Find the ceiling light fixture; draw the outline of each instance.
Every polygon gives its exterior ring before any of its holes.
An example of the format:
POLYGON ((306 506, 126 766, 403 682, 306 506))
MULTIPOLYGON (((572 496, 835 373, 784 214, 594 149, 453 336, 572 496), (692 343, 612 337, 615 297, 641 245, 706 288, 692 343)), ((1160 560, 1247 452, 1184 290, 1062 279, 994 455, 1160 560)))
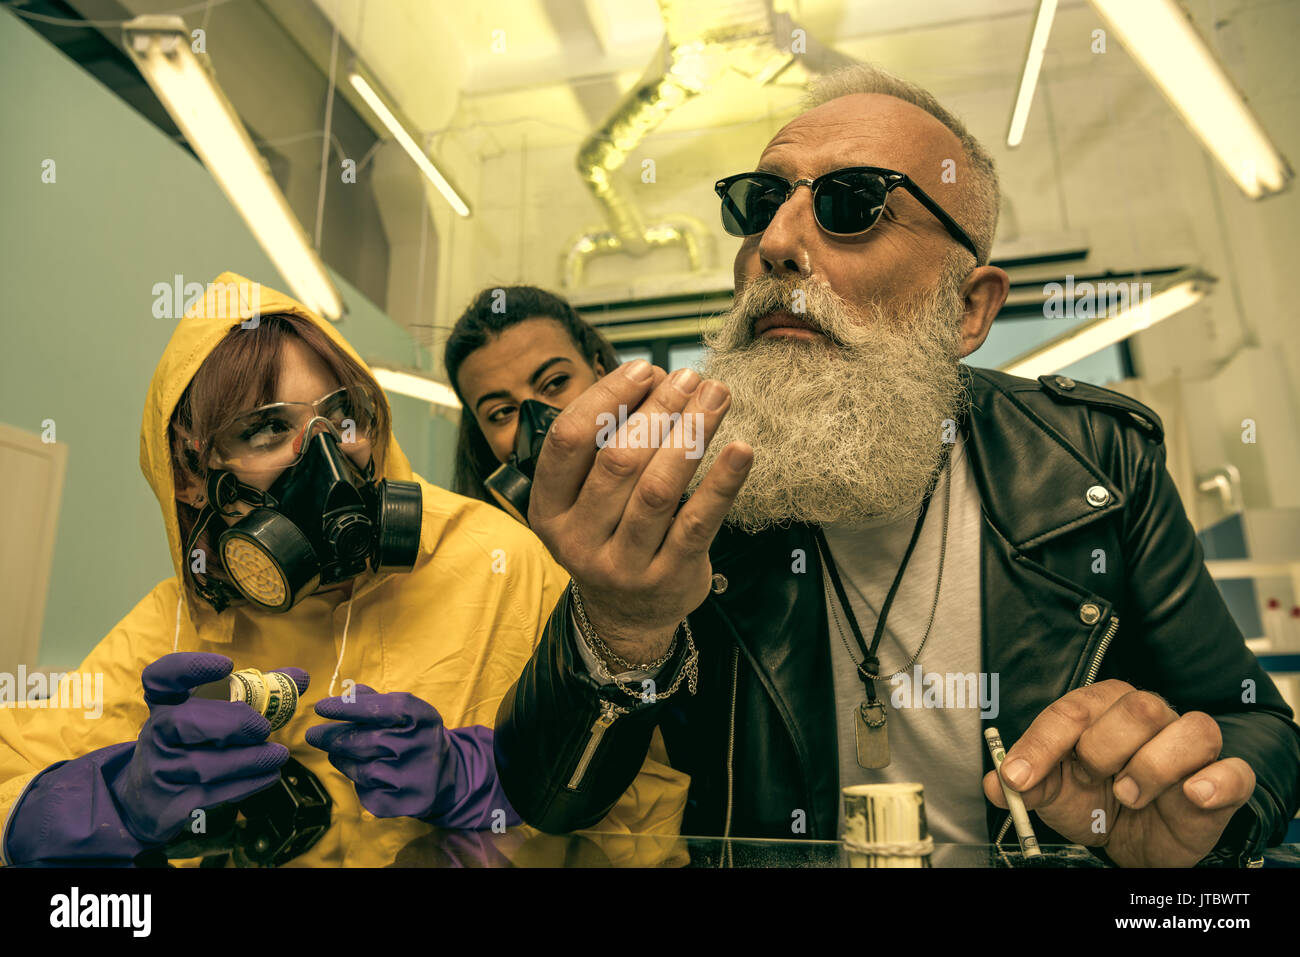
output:
POLYGON ((371 370, 380 386, 387 391, 416 398, 434 404, 457 410, 461 410, 461 404, 454 391, 450 386, 423 375, 370 365, 371 370))
POLYGON ((372 84, 367 77, 363 76, 359 64, 354 63, 348 72, 349 83, 363 99, 383 125, 411 157, 423 174, 428 178, 457 213, 464 218, 470 215, 469 207, 410 134, 404 125, 377 91, 377 84, 372 84))
MULTIPOLYGON (((1000 371, 1017 376, 1032 378, 1058 371, 1155 324, 1199 302, 1214 286, 1216 279, 1198 270, 1190 269, 1173 274, 1158 291, 1148 294, 1143 286, 1133 283, 1141 291, 1137 302, 1132 301, 1124 288, 1123 306, 1112 313, 1075 327, 1000 366, 1000 371)), ((1088 294, 1100 305, 1105 285, 1126 287, 1130 284, 1088 283, 1088 294)), ((1082 297, 1084 283, 1073 287, 1073 299, 1082 297)), ((1112 291, 1109 298, 1113 302, 1116 297, 1112 291)))
POLYGON ((1290 167, 1193 24, 1188 14, 1173 0, 1091 0, 1095 9, 1193 132, 1247 196, 1256 199, 1285 190, 1293 176, 1290 167))
POLYGON ((1021 143, 1027 122, 1058 0, 1041 0, 1027 55, 1017 100, 1014 108, 1007 141, 1009 147, 1016 147, 1021 143))
POLYGON ((208 67, 191 49, 191 36, 182 19, 174 16, 140 16, 123 25, 123 43, 128 54, 201 161, 248 226, 297 299, 316 313, 336 322, 343 316, 343 303, 322 262, 235 111, 216 82, 208 67))

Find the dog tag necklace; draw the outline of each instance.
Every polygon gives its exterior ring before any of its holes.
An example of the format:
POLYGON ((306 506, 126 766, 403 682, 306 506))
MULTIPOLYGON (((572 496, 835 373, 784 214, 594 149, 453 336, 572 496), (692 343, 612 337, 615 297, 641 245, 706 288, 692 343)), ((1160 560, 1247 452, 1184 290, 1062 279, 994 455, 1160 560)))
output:
POLYGON ((875 680, 892 678, 907 671, 918 658, 929 636, 937 608, 944 565, 951 493, 951 474, 946 460, 942 469, 949 472, 945 494, 939 568, 933 602, 924 635, 916 652, 902 669, 888 676, 878 675, 879 663, 876 653, 883 635, 887 616, 900 585, 905 570, 920 535, 933 491, 933 485, 924 498, 916 524, 901 563, 879 613, 870 646, 866 644, 842 583, 822 529, 815 528, 815 537, 825 574, 824 582, 828 607, 835 619, 835 625, 864 685, 865 697, 856 710, 854 723, 857 763, 864 769, 872 770, 887 767, 891 759, 888 737, 887 714, 883 701, 878 699, 874 685, 875 680), (864 658, 859 664, 854 658, 843 631, 831 592, 832 586, 864 658))

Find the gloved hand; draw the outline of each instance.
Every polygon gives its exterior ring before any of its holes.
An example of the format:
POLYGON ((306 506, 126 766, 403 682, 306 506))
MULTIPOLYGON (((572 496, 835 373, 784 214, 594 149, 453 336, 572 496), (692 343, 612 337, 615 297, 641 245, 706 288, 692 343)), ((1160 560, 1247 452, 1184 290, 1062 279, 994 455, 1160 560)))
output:
POLYGON ((354 781, 361 804, 377 817, 418 817, 440 827, 464 829, 487 828, 498 822, 510 827, 522 822, 503 793, 496 774, 491 729, 481 726, 447 730, 437 710, 420 698, 405 692, 379 694, 366 685, 355 685, 355 700, 350 702, 340 696, 321 700, 314 709, 320 716, 346 723, 311 727, 305 735, 308 744, 328 752, 331 764, 354 781))
MULTIPOLYGON (((265 743, 271 729, 267 720, 243 703, 192 698, 191 689, 227 677, 233 669, 232 660, 215 653, 180 653, 167 655, 147 667, 142 674, 145 695, 151 714, 141 731, 130 766, 110 786, 121 807, 123 820, 132 833, 146 843, 164 843, 176 835, 198 808, 210 808, 242 799, 274 783, 290 752, 281 744, 265 743)), ((303 694, 310 680, 304 671, 281 669, 291 676, 303 694)))
MULTIPOLYGON (((131 858, 149 847, 165 843, 189 821, 194 810, 240 799, 273 783, 289 752, 281 744, 264 744, 270 725, 243 703, 190 698, 191 688, 229 676, 233 663, 225 656, 207 653, 179 653, 165 656, 145 668, 141 678, 150 712, 137 741, 117 744, 50 766, 33 780, 11 813, 4 849, 6 860, 16 862, 131 858)), ((308 676, 299 669, 281 668, 293 677, 302 694, 308 686, 308 676)))

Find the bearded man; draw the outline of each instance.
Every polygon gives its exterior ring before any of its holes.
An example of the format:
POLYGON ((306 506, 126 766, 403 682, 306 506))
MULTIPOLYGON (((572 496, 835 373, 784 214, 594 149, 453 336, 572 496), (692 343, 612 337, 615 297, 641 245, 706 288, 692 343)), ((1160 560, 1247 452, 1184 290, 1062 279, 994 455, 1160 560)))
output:
POLYGON ((498 717, 495 747, 502 786, 525 821, 551 832, 579 829, 598 821, 636 780, 655 727, 661 730, 671 764, 692 778, 682 833, 771 838, 837 838, 840 787, 871 782, 922 782, 930 834, 940 843, 1014 842, 1006 801, 981 733, 995 724, 1011 746, 1001 775, 1031 810, 1040 843, 1081 843, 1121 866, 1262 863, 1261 848, 1281 841, 1299 800, 1300 727, 1244 642, 1203 564, 1201 550, 1165 468, 1162 427, 1153 411, 1122 395, 1055 375, 1034 382, 962 364, 982 343, 1008 292, 1008 275, 988 264, 999 203, 993 161, 960 123, 920 88, 865 65, 831 76, 813 90, 809 110, 788 123, 766 147, 755 171, 718 181, 724 226, 743 240, 735 261, 736 303, 707 341, 706 377, 630 363, 601 380, 555 419, 539 460, 529 522, 574 580, 498 717), (599 419, 623 406, 700 422, 709 447, 702 461, 670 443, 594 442, 599 419))

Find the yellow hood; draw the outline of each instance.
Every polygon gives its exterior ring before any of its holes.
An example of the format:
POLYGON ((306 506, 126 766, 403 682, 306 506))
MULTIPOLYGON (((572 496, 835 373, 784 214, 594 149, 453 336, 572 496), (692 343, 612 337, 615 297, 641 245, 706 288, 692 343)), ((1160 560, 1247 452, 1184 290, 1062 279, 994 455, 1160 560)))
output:
MULTIPOLYGON (((308 320, 328 335, 335 345, 369 372, 367 365, 333 325, 285 294, 232 272, 223 272, 206 287, 204 297, 193 305, 179 322, 155 370, 148 391, 141 425, 140 466, 161 505, 171 558, 180 582, 186 582, 184 546, 181 542, 168 432, 169 421, 184 391, 204 361, 230 330, 258 315, 291 314, 308 320)), ((413 479, 412 466, 390 434, 381 477, 408 481, 413 479)), ((200 621, 217 617, 210 607, 201 601, 191 602, 192 594, 183 589, 189 609, 191 624, 197 629, 200 621)))
MULTIPOLYGON (((311 594, 283 615, 237 604, 220 615, 185 590, 167 427, 177 401, 204 359, 233 326, 252 315, 251 305, 223 292, 257 287, 237 274, 224 273, 209 287, 205 298, 180 321, 152 380, 142 426, 141 465, 160 501, 177 575, 157 584, 88 655, 75 673, 96 678, 98 708, 0 709, 0 860, 3 864, 4 830, 25 790, 44 768, 137 737, 150 714, 140 692, 143 668, 176 649, 226 654, 240 667, 266 671, 294 665, 309 673, 311 682, 292 719, 270 736, 317 776, 333 800, 333 827, 297 864, 346 863, 376 866, 393 862, 431 826, 411 818, 377 820, 361 806, 354 782, 332 765, 327 754, 306 744, 306 729, 324 722, 314 711, 319 700, 363 683, 379 692, 409 692, 436 708, 449 728, 492 724, 502 699, 525 668, 569 580, 531 531, 498 509, 433 486, 411 473, 410 465, 391 438, 387 447, 386 478, 418 481, 423 495, 420 553, 410 573, 366 574, 346 600, 339 591, 311 594)), ((668 766, 661 737, 657 733, 640 775, 600 826, 611 834, 679 833, 690 778, 668 766)), ((317 324, 345 353, 361 361, 334 328, 290 298, 262 286, 259 313, 293 313, 317 324)), ((639 843, 622 840, 608 850, 611 861, 640 860, 639 843)))

